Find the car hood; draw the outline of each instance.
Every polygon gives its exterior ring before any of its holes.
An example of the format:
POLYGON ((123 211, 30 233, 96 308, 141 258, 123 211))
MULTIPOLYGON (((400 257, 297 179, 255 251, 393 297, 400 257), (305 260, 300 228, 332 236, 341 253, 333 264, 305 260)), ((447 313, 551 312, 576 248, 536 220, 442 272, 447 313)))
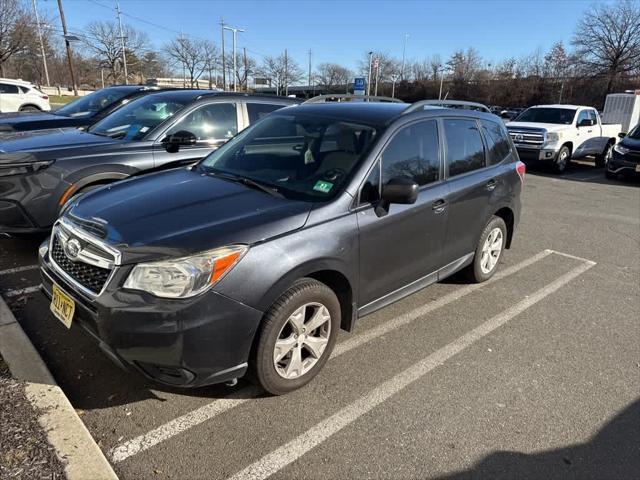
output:
POLYGON ((122 141, 108 137, 96 135, 76 129, 72 128, 68 129, 55 129, 21 132, 15 132, 4 134, 0 138, 0 152, 10 153, 17 152, 36 152, 59 151, 69 150, 80 147, 84 148, 101 145, 120 143, 122 141))
POLYGON ((279 198, 245 186, 203 174, 191 168, 180 168, 119 182, 94 191, 80 198, 65 214, 68 218, 90 232, 99 232, 105 241, 122 252, 122 264, 183 256, 230 244, 255 244, 303 227, 311 210, 312 203, 279 198))
POLYGON ((526 122, 517 122, 511 121, 506 124, 507 129, 516 128, 524 128, 539 129, 543 129, 549 132, 565 130, 571 127, 571 125, 557 124, 542 123, 526 122))
POLYGON ((8 113, 0 115, 0 125, 13 125, 22 123, 35 122, 49 121, 49 120, 61 118, 62 117, 49 113, 17 112, 13 113, 8 113))
POLYGON ((633 139, 629 137, 624 137, 619 143, 625 147, 626 147, 635 151, 640 151, 640 139, 633 139))

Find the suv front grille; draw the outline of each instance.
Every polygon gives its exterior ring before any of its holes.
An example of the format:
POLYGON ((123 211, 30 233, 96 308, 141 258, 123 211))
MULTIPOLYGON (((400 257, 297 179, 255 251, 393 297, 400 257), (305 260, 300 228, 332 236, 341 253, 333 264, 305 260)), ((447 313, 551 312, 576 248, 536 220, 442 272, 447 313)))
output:
POLYGON ((88 264, 81 261, 71 261, 64 252, 63 248, 57 235, 54 235, 52 242, 51 255, 52 259, 62 271, 68 275, 85 288, 96 294, 100 293, 107 281, 111 273, 111 270, 88 264))

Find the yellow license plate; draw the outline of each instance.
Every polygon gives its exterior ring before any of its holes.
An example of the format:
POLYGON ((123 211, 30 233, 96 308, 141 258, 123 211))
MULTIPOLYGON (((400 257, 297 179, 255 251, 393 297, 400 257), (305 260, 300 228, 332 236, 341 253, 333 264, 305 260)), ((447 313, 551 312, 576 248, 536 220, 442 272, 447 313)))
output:
POLYGON ((640 164, 636 165, 635 171, 638 172, 640 172, 640 164))
POLYGON ((68 328, 70 329, 75 310, 75 301, 64 292, 55 284, 53 284, 52 297, 50 308, 53 314, 68 328))

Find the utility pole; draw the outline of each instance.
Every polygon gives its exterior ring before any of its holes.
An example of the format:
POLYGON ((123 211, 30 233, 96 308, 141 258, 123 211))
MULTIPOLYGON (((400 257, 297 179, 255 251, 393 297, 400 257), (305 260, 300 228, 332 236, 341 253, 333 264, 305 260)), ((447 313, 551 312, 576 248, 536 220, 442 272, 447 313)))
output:
POLYGON ((441 74, 440 84, 439 95, 438 99, 441 100, 442 96, 443 83, 444 77, 445 69, 440 69, 439 71, 441 74))
POLYGON ((126 56, 125 49, 125 38, 121 18, 121 13, 118 0, 116 0, 116 10, 119 24, 120 40, 121 40, 122 56, 123 63, 124 75, 125 84, 128 84, 128 76, 126 56))
POLYGON ((224 33, 225 27, 224 19, 222 18, 221 18, 220 27, 221 25, 221 38, 222 60, 222 66, 223 86, 223 90, 226 91, 226 73, 225 50, 225 37, 224 33))
POLYGON ((368 73, 367 92, 367 96, 371 95, 370 94, 371 79, 372 71, 372 61, 373 51, 369 51, 371 52, 368 52, 369 58, 369 69, 368 73))
POLYGON ((74 68, 73 67, 72 54, 69 37, 68 33, 62 5, 61 0, 57 0, 58 7, 63 30, 63 37, 64 35, 66 49, 69 68, 72 85, 74 93, 74 97, 78 95, 76 83, 74 68))
POLYGON ((40 23, 39 16, 36 3, 36 0, 32 0, 36 21, 39 40, 40 45, 44 71, 45 74, 46 84, 49 88, 50 82, 47 64, 45 51, 41 29, 41 25, 40 23))
POLYGON ((285 92, 285 96, 288 96, 288 53, 287 49, 285 49, 284 56, 285 65, 284 66, 284 72, 285 92))
POLYGON ((374 96, 377 96, 378 88, 378 84, 380 69, 380 62, 379 58, 380 57, 376 58, 375 73, 375 85, 374 96))
POLYGON ((311 88, 312 74, 312 51, 310 48, 308 52, 309 58, 308 77, 308 87, 311 88))
POLYGON ((245 30, 237 28, 227 26, 223 26, 223 30, 224 29, 232 31, 233 35, 233 63, 234 85, 234 92, 237 92, 237 82, 238 74, 237 69, 236 46, 236 36, 237 32, 244 32, 245 30))

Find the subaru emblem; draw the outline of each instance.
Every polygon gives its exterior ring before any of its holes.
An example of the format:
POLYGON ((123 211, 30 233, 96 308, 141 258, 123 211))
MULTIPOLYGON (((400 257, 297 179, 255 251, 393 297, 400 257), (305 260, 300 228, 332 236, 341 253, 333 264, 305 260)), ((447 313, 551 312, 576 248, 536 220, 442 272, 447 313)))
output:
POLYGON ((81 246, 80 242, 76 239, 71 239, 65 244, 64 251, 67 257, 71 260, 76 260, 81 250, 81 246))

